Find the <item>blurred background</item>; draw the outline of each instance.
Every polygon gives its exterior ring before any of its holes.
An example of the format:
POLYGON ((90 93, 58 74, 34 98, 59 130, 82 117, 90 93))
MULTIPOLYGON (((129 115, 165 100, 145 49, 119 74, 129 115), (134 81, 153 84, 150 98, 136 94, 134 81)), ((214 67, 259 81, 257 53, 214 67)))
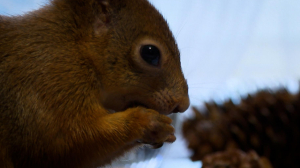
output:
MULTIPOLYGON (((282 86, 286 87, 291 93, 296 93, 299 87, 298 82, 300 78, 300 0, 247 0, 216 0, 212 1, 202 0, 149 0, 162 14, 168 22, 173 33, 178 43, 179 48, 181 52, 182 68, 188 81, 191 105, 200 108, 205 101, 209 101, 222 102, 230 98, 236 103, 240 102, 240 98, 261 88, 268 88, 275 89, 282 86)), ((136 161, 133 165, 128 163, 125 167, 160 167, 164 168, 171 167, 201 167, 201 162, 193 162, 189 161, 190 151, 186 148, 186 144, 181 135, 181 122, 190 117, 194 114, 189 109, 186 113, 178 115, 176 124, 178 141, 171 145, 167 145, 161 150, 152 155, 151 159, 141 162, 136 161)), ((0 0, 0 15, 18 15, 39 8, 40 6, 49 3, 45 0, 0 0)), ((129 161, 137 155, 132 154, 123 160, 129 161)))

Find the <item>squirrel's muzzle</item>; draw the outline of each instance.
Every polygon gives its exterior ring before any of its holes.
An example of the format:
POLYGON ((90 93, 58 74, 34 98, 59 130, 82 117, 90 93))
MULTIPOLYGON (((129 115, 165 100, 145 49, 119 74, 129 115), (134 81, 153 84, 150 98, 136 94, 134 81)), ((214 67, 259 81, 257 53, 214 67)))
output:
POLYGON ((181 99, 180 97, 176 103, 174 108, 171 113, 174 113, 183 112, 187 110, 190 104, 189 96, 188 95, 184 95, 186 96, 182 96, 181 99))

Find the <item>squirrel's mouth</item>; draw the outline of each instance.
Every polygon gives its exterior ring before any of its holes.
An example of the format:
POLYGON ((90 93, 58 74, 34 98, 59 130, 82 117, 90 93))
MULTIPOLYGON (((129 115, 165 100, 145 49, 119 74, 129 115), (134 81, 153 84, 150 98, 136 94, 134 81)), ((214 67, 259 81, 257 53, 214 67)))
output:
POLYGON ((129 102, 125 107, 127 107, 125 109, 137 107, 139 107, 150 108, 148 106, 140 102, 136 101, 131 101, 133 102, 129 102))
POLYGON ((155 106, 154 106, 150 104, 150 106, 140 102, 141 101, 131 101, 133 102, 129 102, 126 107, 125 109, 139 107, 143 107, 147 109, 151 109, 155 110, 161 114, 167 115, 171 114, 171 113, 160 111, 162 110, 155 109, 155 106))

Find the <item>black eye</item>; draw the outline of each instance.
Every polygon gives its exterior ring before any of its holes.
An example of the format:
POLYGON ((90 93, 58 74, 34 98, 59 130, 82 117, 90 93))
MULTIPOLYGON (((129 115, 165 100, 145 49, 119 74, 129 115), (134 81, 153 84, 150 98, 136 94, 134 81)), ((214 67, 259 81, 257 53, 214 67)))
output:
POLYGON ((145 45, 141 47, 140 54, 141 56, 148 64, 156 66, 159 64, 160 57, 160 53, 159 49, 155 46, 151 45, 145 45))

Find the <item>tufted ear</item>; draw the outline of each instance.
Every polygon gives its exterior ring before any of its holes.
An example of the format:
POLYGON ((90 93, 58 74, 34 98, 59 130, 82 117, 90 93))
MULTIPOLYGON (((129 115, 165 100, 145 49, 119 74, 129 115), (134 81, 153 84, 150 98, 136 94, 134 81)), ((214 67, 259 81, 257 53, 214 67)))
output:
POLYGON ((113 11, 112 7, 110 5, 109 0, 98 0, 98 2, 96 1, 95 5, 92 5, 92 6, 94 13, 94 19, 93 26, 95 34, 99 34, 105 30, 107 30, 107 28, 109 25, 110 24, 113 11))
POLYGON ((113 14, 114 16, 118 10, 123 2, 122 0, 67 0, 52 0, 52 4, 60 9, 60 10, 69 11, 72 16, 72 18, 76 25, 79 27, 93 26, 95 33, 97 34, 108 28, 111 22, 113 14))

